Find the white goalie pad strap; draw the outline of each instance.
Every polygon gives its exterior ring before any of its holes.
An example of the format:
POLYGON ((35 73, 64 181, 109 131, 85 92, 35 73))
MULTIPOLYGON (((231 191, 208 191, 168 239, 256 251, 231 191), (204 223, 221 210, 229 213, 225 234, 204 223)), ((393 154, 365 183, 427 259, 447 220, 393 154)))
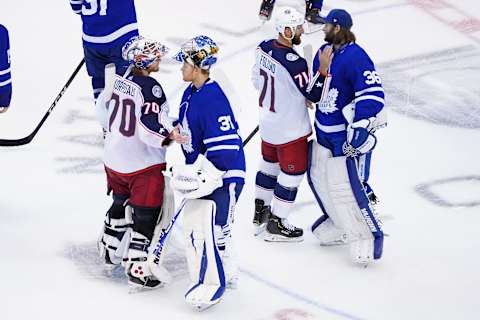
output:
POLYGON ((220 256, 217 247, 214 232, 214 223, 216 208, 215 202, 208 200, 188 200, 184 210, 184 230, 186 246, 186 253, 188 266, 192 284, 185 296, 188 303, 206 304, 218 300, 225 290, 225 276, 220 256))
MULTIPOLYGON (((309 166, 307 172, 308 181, 314 195, 324 214, 328 215, 335 225, 340 227, 341 225, 340 217, 338 217, 337 211, 333 203, 333 200, 329 191, 329 188, 327 180, 327 161, 332 158, 331 151, 314 141, 310 142, 309 157, 309 166)), ((315 224, 311 229, 315 229, 315 224)))

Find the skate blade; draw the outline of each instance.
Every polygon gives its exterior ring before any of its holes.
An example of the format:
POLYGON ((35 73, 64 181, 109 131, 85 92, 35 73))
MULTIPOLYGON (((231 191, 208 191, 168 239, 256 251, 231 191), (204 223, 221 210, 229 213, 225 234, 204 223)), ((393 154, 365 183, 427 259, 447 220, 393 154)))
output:
POLYGON ((289 238, 279 235, 274 235, 267 232, 266 233, 264 237, 264 241, 271 242, 301 242, 304 240, 303 236, 294 238, 289 238))

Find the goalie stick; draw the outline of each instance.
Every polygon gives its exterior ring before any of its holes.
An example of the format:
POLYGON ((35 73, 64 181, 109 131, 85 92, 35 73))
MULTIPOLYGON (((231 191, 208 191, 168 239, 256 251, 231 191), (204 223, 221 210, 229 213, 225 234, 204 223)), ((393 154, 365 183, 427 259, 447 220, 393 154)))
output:
MULTIPOLYGON (((166 240, 171 232, 173 226, 178 218, 184 207, 186 203, 186 199, 183 199, 179 207, 176 211, 173 217, 168 225, 162 231, 159 237, 159 239, 155 245, 153 252, 154 257, 153 262, 158 265, 160 261, 161 254, 164 248, 166 240)), ((247 138, 243 141, 242 146, 243 144, 244 148, 249 141, 255 134, 258 130, 258 125, 247 138)))
POLYGON ((42 126, 61 98, 64 94, 66 90, 69 86, 78 73, 84 63, 84 59, 83 58, 74 71, 53 102, 39 123, 31 134, 23 138, 17 139, 0 139, 0 146, 19 146, 27 144, 31 142, 42 126))

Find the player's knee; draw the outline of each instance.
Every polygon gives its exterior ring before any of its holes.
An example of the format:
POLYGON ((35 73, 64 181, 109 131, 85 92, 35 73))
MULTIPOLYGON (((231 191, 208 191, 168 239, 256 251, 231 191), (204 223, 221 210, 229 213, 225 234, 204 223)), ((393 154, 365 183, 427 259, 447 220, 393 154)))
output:
POLYGON ((113 197, 113 202, 111 206, 108 211, 108 214, 109 218, 114 219, 124 219, 125 217, 125 204, 128 198, 128 196, 120 195, 115 194, 113 197))
POLYGON ((259 165, 259 171, 265 174, 266 175, 273 177, 277 177, 279 175, 280 171, 280 167, 278 163, 276 162, 270 162, 263 159, 261 159, 259 165))
POLYGON ((149 239, 153 239, 154 230, 157 223, 160 212, 160 208, 145 208, 132 206, 133 210, 132 218, 133 220, 133 230, 143 235, 149 239))

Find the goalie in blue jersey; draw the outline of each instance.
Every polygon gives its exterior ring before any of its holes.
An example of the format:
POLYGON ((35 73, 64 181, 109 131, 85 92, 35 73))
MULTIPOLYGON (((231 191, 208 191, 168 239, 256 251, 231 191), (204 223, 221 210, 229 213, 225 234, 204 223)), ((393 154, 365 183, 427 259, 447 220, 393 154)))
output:
POLYGON ((85 60, 88 74, 91 78, 94 97, 96 99, 105 87, 105 78, 104 71, 107 64, 114 63, 116 67, 116 73, 122 75, 128 69, 128 63, 122 59, 122 48, 125 43, 134 36, 138 35, 137 21, 134 0, 124 0, 120 1, 104 0, 70 0, 70 4, 74 12, 81 16, 83 33, 82 36, 85 60))
POLYGON ((204 309, 218 302, 222 296, 227 286, 234 286, 237 275, 235 262, 233 255, 230 229, 237 200, 243 188, 245 175, 245 159, 241 137, 238 132, 239 128, 228 99, 219 84, 210 78, 210 67, 217 62, 218 45, 207 36, 198 36, 186 42, 174 58, 183 63, 182 70, 183 80, 190 83, 183 93, 180 107, 179 124, 174 140, 181 144, 186 165, 173 167, 172 187, 186 198, 183 220, 186 240, 186 252, 191 284, 185 296, 186 302, 199 309, 204 309))
POLYGON ((351 29, 353 22, 349 13, 341 9, 334 9, 326 16, 324 30, 326 44, 321 46, 314 60, 313 67, 315 74, 312 83, 323 88, 322 96, 316 110, 315 119, 316 140, 311 144, 308 176, 310 184, 323 212, 322 216, 312 225, 312 230, 322 245, 342 244, 349 243, 352 257, 355 262, 366 264, 381 257, 384 237, 380 222, 373 208, 375 197, 368 183, 371 155, 377 141, 374 131, 386 125, 384 106, 384 92, 381 79, 376 70, 373 62, 365 51, 356 42, 355 36, 351 29))
POLYGON ((2 25, 0 23, 0 113, 7 112, 11 101, 12 91, 11 77, 10 66, 10 52, 9 37, 7 29, 2 25))

